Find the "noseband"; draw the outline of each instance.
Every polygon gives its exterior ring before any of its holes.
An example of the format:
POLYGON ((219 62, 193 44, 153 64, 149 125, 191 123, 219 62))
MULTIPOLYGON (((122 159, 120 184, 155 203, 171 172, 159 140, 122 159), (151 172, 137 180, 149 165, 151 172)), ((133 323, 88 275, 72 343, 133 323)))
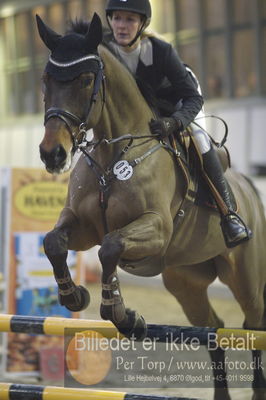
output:
POLYGON ((50 118, 58 118, 62 120, 66 125, 71 136, 72 142, 73 143, 72 152, 74 153, 78 147, 85 139, 86 133, 89 128, 88 127, 87 122, 89 119, 93 106, 95 103, 102 84, 103 86, 103 107, 105 102, 105 84, 104 67, 103 63, 101 59, 98 55, 87 55, 89 56, 67 63, 59 63, 52 59, 50 55, 49 61, 53 64, 57 66, 62 68, 69 67, 85 60, 92 59, 98 61, 98 69, 95 76, 93 89, 91 97, 89 103, 88 108, 85 114, 85 119, 83 120, 78 116, 69 111, 62 109, 54 107, 49 108, 46 112, 44 118, 44 126, 50 118), (76 136, 73 132, 72 127, 73 125, 78 126, 78 133, 76 136))

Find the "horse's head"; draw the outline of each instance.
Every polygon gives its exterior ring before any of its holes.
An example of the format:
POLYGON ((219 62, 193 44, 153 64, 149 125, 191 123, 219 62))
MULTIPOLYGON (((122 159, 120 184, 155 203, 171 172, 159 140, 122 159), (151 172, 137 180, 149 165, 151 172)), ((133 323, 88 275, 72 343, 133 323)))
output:
POLYGON ((103 79, 103 65, 97 51, 98 46, 102 39, 102 24, 98 15, 94 14, 92 21, 87 26, 84 34, 73 31, 63 36, 56 33, 46 26, 38 15, 37 22, 40 37, 51 52, 43 77, 45 110, 45 134, 40 146, 40 156, 48 171, 52 173, 61 173, 66 171, 70 168, 73 155, 78 145, 82 140, 87 130, 95 125, 100 115, 102 102, 96 102, 96 97, 101 87, 103 79))

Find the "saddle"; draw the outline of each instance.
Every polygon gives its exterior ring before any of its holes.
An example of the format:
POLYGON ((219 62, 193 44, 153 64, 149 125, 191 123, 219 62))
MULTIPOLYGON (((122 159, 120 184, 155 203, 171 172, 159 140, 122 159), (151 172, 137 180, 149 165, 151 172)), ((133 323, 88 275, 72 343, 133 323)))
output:
MULTIPOLYGON (((203 162, 202 155, 192 134, 191 128, 189 126, 187 129, 180 133, 179 138, 173 135, 169 137, 170 144, 174 149, 176 156, 176 160, 183 173, 186 182, 187 188, 185 199, 197 205, 204 206, 212 209, 218 211, 217 204, 212 194, 209 186, 206 182, 208 178, 203 166, 203 162)), ((214 148, 217 152, 219 158, 224 172, 231 167, 231 161, 229 151, 224 145, 220 147, 210 136, 214 148)), ((235 205, 235 209, 237 208, 232 190, 230 187, 230 192, 233 202, 235 205)), ((214 187, 212 190, 216 190, 214 187)))

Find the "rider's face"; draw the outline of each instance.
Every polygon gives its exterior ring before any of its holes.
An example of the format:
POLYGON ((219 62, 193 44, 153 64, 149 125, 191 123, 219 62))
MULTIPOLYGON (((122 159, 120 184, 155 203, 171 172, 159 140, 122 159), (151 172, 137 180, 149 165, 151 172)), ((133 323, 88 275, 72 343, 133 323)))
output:
MULTIPOLYGON (((121 46, 126 46, 134 39, 138 32, 141 26, 142 22, 140 15, 132 12, 122 11, 113 11, 111 21, 111 26, 113 30, 114 37, 117 43, 121 46)), ((135 44, 130 48, 133 49, 138 44, 135 44)))

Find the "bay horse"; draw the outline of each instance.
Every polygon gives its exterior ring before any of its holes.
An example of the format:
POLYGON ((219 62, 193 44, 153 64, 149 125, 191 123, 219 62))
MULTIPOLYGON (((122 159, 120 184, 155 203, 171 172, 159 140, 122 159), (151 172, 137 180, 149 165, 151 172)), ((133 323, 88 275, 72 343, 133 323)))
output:
MULTIPOLYGON (((189 321, 196 326, 223 327, 223 321, 219 318, 210 304, 207 294, 207 288, 217 277, 230 288, 244 312, 244 328, 265 329, 266 229, 263 205, 253 186, 248 179, 231 169, 227 170, 226 175, 237 200, 239 212, 253 232, 253 239, 232 249, 226 247, 221 231, 219 213, 209 208, 195 205, 185 198, 186 184, 183 172, 166 146, 149 132, 149 121, 155 116, 141 93, 132 75, 102 44, 102 27, 100 18, 95 14, 85 33, 74 31, 62 36, 53 31, 37 16, 37 22, 40 36, 51 53, 44 75, 45 134, 40 146, 40 155, 48 172, 59 174, 70 169, 74 152, 79 149, 82 153, 71 174, 66 204, 53 230, 46 235, 44 242, 45 252, 52 265, 59 290, 59 303, 72 311, 84 310, 89 303, 89 294, 84 287, 74 285, 66 261, 68 250, 84 251, 96 245, 100 245, 99 256, 102 266, 102 290, 101 317, 112 321, 119 331, 130 337, 133 333, 138 340, 145 336, 146 326, 144 319, 136 312, 125 307, 120 290, 117 266, 132 274, 145 277, 161 274, 165 286, 181 305, 189 321), (85 133, 92 127, 94 135, 93 142, 86 142, 85 133)), ((230 400, 226 380, 226 370, 214 368, 215 400, 230 400)), ((262 368, 254 370, 253 400, 266 400, 266 391, 262 368)), ((212 361, 224 365, 224 350, 218 349, 211 352, 212 361)), ((253 350, 253 360, 261 360, 261 351, 253 350)))

